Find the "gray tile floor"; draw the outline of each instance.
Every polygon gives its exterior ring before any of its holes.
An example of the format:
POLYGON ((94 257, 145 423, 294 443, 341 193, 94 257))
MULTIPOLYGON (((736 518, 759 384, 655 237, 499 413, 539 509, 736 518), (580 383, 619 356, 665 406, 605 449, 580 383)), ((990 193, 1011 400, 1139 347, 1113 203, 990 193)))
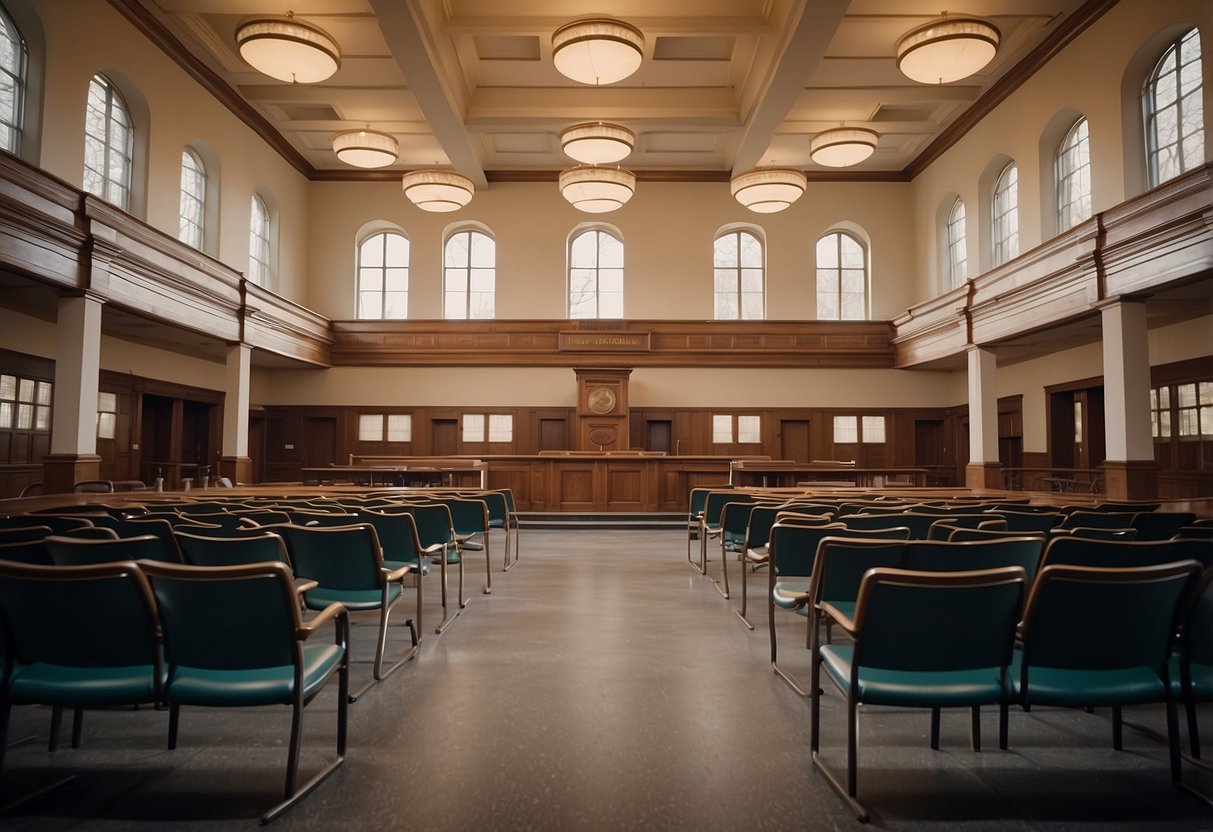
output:
MULTIPOLYGON (((809 761, 807 705, 770 671, 760 592, 766 577, 750 584, 758 628, 746 631, 707 579, 687 568, 682 532, 527 531, 518 568, 494 575, 492 596, 478 594, 444 636, 425 635, 419 657, 352 705, 347 765, 278 821, 278 829, 541 830, 731 830, 861 828, 809 761)), ((892 829, 1213 829, 1213 810, 1170 786, 1163 743, 1127 729, 1125 752, 1112 751, 1107 713, 1089 714, 1042 709, 1011 713, 1011 752, 996 751, 996 716, 985 716, 986 752, 969 751, 967 713, 944 714, 942 751, 929 751, 927 712, 867 708, 860 718, 860 791, 878 827, 892 829)), ((148 710, 89 713, 84 747, 46 753, 47 709, 17 707, 9 737, 38 734, 38 742, 10 749, 3 782, 6 799, 69 771, 78 780, 0 821, 3 829, 212 830, 256 826, 256 819, 279 795, 289 724, 288 709, 185 710, 178 751, 164 750, 167 713, 148 710)), ((336 685, 306 709, 303 772, 313 771, 333 746, 336 685)), ((845 751, 840 699, 831 689, 823 707, 823 752, 841 768, 845 751)), ((786 614, 781 631, 790 665, 807 672, 803 620, 786 614)), ((374 625, 368 618, 353 628, 355 683, 369 674, 374 625)), ((1161 710, 1145 709, 1129 718, 1162 730, 1161 710)), ((1213 795, 1213 776, 1187 770, 1188 780, 1213 795)), ((481 562, 469 571, 477 591, 484 577, 481 562)), ((402 626, 391 637, 402 646, 402 626)))

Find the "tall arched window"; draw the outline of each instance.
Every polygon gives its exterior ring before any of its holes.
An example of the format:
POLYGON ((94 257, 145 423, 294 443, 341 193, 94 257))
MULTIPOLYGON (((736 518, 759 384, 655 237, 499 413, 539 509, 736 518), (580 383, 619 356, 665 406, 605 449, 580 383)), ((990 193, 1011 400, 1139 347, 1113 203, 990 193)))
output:
POLYGON ((269 212, 263 199, 255 193, 251 198, 249 266, 248 280, 260 286, 268 288, 270 280, 271 229, 269 212))
POLYGON ((85 190, 123 209, 128 210, 133 160, 133 128, 128 108, 119 92, 105 76, 98 74, 90 82, 86 112, 83 186, 85 190))
POLYGON ((994 188, 992 202, 992 251, 993 265, 1000 265, 1019 255, 1017 165, 1013 162, 1006 166, 1000 174, 994 188))
POLYGON ((1058 230, 1062 233, 1092 216, 1091 174, 1088 135, 1088 124, 1086 118, 1079 118, 1067 133, 1059 148, 1056 160, 1055 170, 1058 205, 1058 230))
POLYGON ((27 59, 28 55, 25 41, 4 8, 0 5, 0 147, 14 154, 19 152, 21 143, 26 85, 27 59))
POLYGON ((179 240, 199 250, 203 249, 206 210, 207 188, 207 177, 205 167, 200 157, 191 149, 187 147, 182 152, 181 181, 179 208, 179 240))
POLYGON ((365 238, 358 247, 358 319, 403 319, 407 317, 409 278, 410 240, 399 232, 380 232, 365 238))
POLYGON ((967 262, 966 229, 966 215, 964 203, 958 198, 953 205, 948 217, 946 229, 947 248, 948 284, 950 288, 955 288, 964 284, 968 277, 967 262))
POLYGON ((714 315, 716 320, 741 319, 764 319, 764 253, 762 241, 751 231, 739 230, 724 233, 716 238, 714 244, 714 315))
POLYGON ((1201 165, 1204 160, 1203 104, 1201 47, 1198 29, 1193 28, 1169 46, 1144 85, 1142 100, 1143 104, 1149 185, 1153 187, 1201 165))
POLYGON ((570 242, 569 259, 569 318, 623 318, 623 304, 624 246, 622 241, 605 230, 588 229, 577 234, 570 242))
POLYGON ((448 239, 444 248, 444 298, 443 315, 445 319, 491 319, 495 317, 495 240, 490 236, 478 230, 464 230, 452 234, 448 239))
POLYGON ((866 247, 857 238, 846 232, 836 231, 822 236, 816 243, 816 292, 817 318, 821 320, 861 320, 867 317, 867 300, 866 293, 868 260, 866 247))

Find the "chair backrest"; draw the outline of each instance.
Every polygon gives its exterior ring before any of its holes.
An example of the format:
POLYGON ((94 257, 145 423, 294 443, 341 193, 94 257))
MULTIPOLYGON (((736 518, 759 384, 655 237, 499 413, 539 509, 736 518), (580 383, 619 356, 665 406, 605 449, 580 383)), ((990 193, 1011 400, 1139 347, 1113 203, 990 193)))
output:
POLYGON ((765 546, 769 538, 771 528, 774 524, 783 507, 779 505, 754 504, 751 509, 745 531, 744 548, 749 549, 765 546))
POLYGON ((441 503, 418 504, 403 508, 393 509, 394 512, 408 512, 413 517, 421 547, 426 548, 439 544, 448 545, 455 541, 455 530, 449 507, 441 503))
POLYGON ((159 518, 146 518, 142 515, 120 520, 116 524, 109 526, 117 532, 119 537, 132 537, 151 534, 160 539, 163 551, 162 556, 158 559, 170 562, 181 562, 181 557, 177 542, 173 534, 174 527, 169 521, 159 518))
POLYGON ((290 564, 284 540, 278 534, 267 531, 236 537, 219 538, 202 536, 178 530, 176 537, 185 564, 200 566, 224 566, 277 561, 290 564))
POLYGON ((711 527, 719 526, 721 514, 725 505, 731 502, 738 503, 754 502, 756 498, 751 492, 727 490, 713 490, 707 495, 702 516, 705 523, 711 527))
POLYGON ((287 512, 291 524, 299 526, 320 527, 336 527, 352 525, 363 522, 359 514, 352 511, 347 508, 341 512, 327 512, 316 510, 291 510, 287 512))
POLYGON ((1005 536, 1000 538, 962 542, 910 541, 906 544, 905 568, 912 570, 931 572, 993 569, 1012 566, 1022 568, 1029 583, 1034 579, 1039 567, 1045 542, 1044 536, 1025 536, 1011 537, 1005 536))
POLYGON ((1086 510, 1106 512, 1126 512, 1130 513, 1153 512, 1160 508, 1161 504, 1157 502, 1137 502, 1103 501, 1092 507, 1085 507, 1086 510))
POLYGON ((811 576, 819 542, 831 534, 846 533, 846 527, 840 524, 815 525, 809 526, 779 521, 772 526, 768 542, 768 550, 770 558, 770 579, 772 583, 778 578, 802 578, 811 576))
POLYGON ((460 535, 469 535, 488 531, 488 509, 483 500, 466 498, 450 497, 443 497, 436 501, 448 507, 456 533, 460 535))
POLYGON ((1010 567, 953 572, 925 572, 883 567, 871 568, 863 575, 858 591, 854 619, 857 630, 854 656, 856 665, 899 671, 944 672, 1009 666, 1017 627, 1023 609, 1027 580, 1020 568, 1010 567))
POLYGON ((957 542, 1004 539, 1010 537, 1033 537, 1039 539, 1043 542, 1048 539, 1044 532, 1019 532, 1002 529, 987 529, 955 528, 949 528, 947 542, 957 542))
POLYGON ((197 502, 187 502, 176 504, 174 507, 179 513, 188 515, 195 514, 207 514, 225 511, 230 503, 217 501, 199 501, 197 502))
POLYGON ((1190 525, 1183 527, 1175 532, 1174 539, 1213 539, 1213 526, 1206 526, 1190 525))
POLYGON ((714 490, 720 490, 720 488, 700 487, 690 489, 689 496, 688 521, 697 521, 705 506, 708 494, 714 490))
POLYGON ((295 634, 300 624, 300 611, 289 568, 277 561, 233 566, 148 565, 146 569, 158 606, 163 631, 165 660, 170 669, 175 665, 216 670, 245 670, 301 664, 302 656, 295 634))
MULTIPOLYGON (((776 522, 788 525, 820 526, 833 523, 832 514, 803 514, 796 510, 783 508, 776 514, 776 522)), ((837 526, 844 525, 837 522, 837 526)))
POLYGON ((1190 664, 1213 666, 1213 569, 1206 568, 1189 597, 1181 615, 1183 623, 1181 640, 1184 660, 1190 664))
POLYGON ((1006 521, 997 515, 988 513, 979 513, 977 514, 956 514, 938 518, 929 528, 926 539, 933 540, 946 540, 954 528, 979 528, 997 530, 1007 530, 1006 521))
POLYGON ((1028 665, 1093 670, 1144 666, 1162 669, 1175 628, 1179 603, 1202 570, 1198 562, 1188 560, 1149 566, 1122 568, 1046 564, 1042 568, 1029 594, 1021 630, 1024 647, 1025 675, 1028 665))
POLYGON ((51 565, 53 562, 43 539, 29 541, 13 542, 0 542, 0 560, 5 560, 28 564, 51 565))
POLYGON ((307 527, 290 524, 274 527, 285 542, 294 571, 298 577, 316 580, 321 587, 350 590, 378 588, 382 586, 383 574, 383 559, 382 550, 374 527, 367 522, 355 525, 332 527, 307 527))
POLYGON ((77 493, 111 493, 115 490, 112 481, 105 480, 87 480, 76 482, 73 487, 73 491, 77 493))
POLYGON ((22 662, 41 662, 68 667, 132 667, 144 665, 157 670, 149 673, 147 692, 154 693, 159 679, 158 620, 150 588, 139 566, 129 560, 81 566, 51 566, 4 562, 0 562, 0 628, 7 636, 5 655, 22 662))
POLYGON ((1119 528, 1105 527, 1074 527, 1070 528, 1055 528, 1050 532, 1050 536, 1084 538, 1082 539, 1127 542, 1136 540, 1136 529, 1129 527, 1119 528))
POLYGON ((86 517, 64 515, 44 514, 15 515, 0 522, 0 527, 48 526, 55 535, 72 529, 76 529, 93 525, 92 520, 86 517))
POLYGON ((31 525, 25 526, 17 526, 5 528, 0 528, 0 544, 39 541, 53 533, 48 525, 31 525))
POLYGON ((1175 536, 1179 530, 1195 520, 1195 514, 1190 512, 1142 512, 1133 517, 1132 526, 1137 532, 1135 540, 1165 540, 1175 536))
POLYGON ((825 536, 818 545, 809 591, 810 599, 815 606, 824 603, 850 603, 856 601, 863 576, 868 569, 878 567, 905 568, 905 539, 886 539, 855 536, 848 537, 825 536))
POLYGON ((130 538, 110 539, 84 539, 53 535, 46 538, 44 542, 53 562, 57 565, 80 565, 132 560, 163 560, 164 552, 161 541, 153 535, 142 535, 130 538))
POLYGON ((1048 532, 1063 521, 1064 516, 1055 511, 1033 511, 1007 510, 999 510, 998 514, 1006 522, 1008 531, 1017 532, 1048 532))
POLYGON ((415 565, 420 563, 422 547, 413 515, 408 513, 384 513, 372 510, 367 510, 362 513, 363 519, 375 528, 383 553, 384 560, 406 563, 415 565))
POLYGON ((475 494, 476 498, 481 500, 485 503, 488 513, 489 525, 494 528, 503 528, 508 524, 509 514, 508 503, 504 494, 498 491, 482 491, 475 494))
POLYGON ((107 526, 87 526, 78 528, 66 530, 58 533, 60 536, 81 539, 104 540, 115 540, 120 537, 119 533, 114 529, 107 526))
POLYGON ((751 501, 744 502, 732 502, 724 504, 720 516, 720 526, 723 540, 727 546, 734 548, 744 546, 747 535, 747 530, 752 512, 758 504, 751 501))
POLYGON ((1076 510, 1066 515, 1060 526, 1062 529, 1077 528, 1131 528, 1137 512, 1076 510))
POLYGON ((927 539, 931 524, 940 518, 936 516, 916 514, 905 512, 901 513, 847 515, 834 518, 839 522, 843 523, 847 528, 858 531, 874 530, 895 527, 905 527, 910 529, 910 539, 927 539))

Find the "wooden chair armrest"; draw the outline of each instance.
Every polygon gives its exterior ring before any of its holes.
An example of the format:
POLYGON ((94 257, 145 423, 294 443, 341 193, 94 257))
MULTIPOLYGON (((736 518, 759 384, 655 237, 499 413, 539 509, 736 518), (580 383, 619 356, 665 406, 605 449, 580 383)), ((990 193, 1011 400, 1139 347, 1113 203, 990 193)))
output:
POLYGON ((348 611, 344 605, 338 602, 333 602, 315 616, 298 627, 295 634, 297 639, 304 640, 308 638, 322 626, 331 620, 338 620, 339 630, 343 627, 348 630, 348 611))
POLYGON ((313 579, 301 578, 293 578, 293 587, 297 595, 302 595, 319 587, 319 582, 313 579))
POLYGON ((827 601, 820 608, 822 613, 833 619, 847 634, 853 638, 856 636, 857 630, 855 623, 850 617, 840 611, 827 601))
POLYGON ((404 565, 394 570, 388 571, 385 567, 383 570, 384 580, 388 582, 399 582, 408 574, 414 571, 413 565, 404 565))

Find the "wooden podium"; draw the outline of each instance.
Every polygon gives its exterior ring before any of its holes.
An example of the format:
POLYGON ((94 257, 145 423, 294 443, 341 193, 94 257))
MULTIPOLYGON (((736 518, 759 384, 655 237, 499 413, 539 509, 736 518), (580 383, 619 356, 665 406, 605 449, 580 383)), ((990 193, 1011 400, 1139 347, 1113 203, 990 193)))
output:
POLYGON ((617 451, 630 449, 628 403, 628 384, 631 368, 575 369, 578 387, 577 392, 577 450, 596 451, 617 451))

